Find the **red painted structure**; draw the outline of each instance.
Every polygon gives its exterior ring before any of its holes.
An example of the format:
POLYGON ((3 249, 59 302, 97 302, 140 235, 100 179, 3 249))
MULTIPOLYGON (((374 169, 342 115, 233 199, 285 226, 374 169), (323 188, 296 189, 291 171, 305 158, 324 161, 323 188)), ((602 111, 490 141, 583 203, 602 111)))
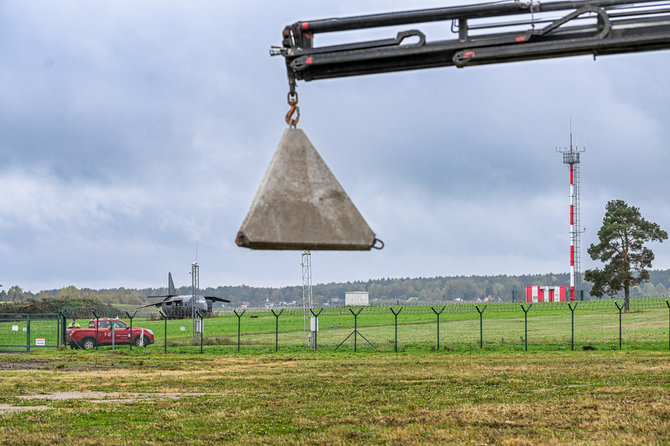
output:
POLYGON ((566 302, 566 286, 526 286, 526 302, 566 302))

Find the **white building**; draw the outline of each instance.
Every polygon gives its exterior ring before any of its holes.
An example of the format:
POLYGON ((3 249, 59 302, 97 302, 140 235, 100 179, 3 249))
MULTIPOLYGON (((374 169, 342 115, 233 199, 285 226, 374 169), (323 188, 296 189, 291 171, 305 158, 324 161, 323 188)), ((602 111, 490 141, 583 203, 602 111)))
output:
POLYGON ((350 291, 345 293, 345 306, 369 306, 369 292, 365 291, 350 291))

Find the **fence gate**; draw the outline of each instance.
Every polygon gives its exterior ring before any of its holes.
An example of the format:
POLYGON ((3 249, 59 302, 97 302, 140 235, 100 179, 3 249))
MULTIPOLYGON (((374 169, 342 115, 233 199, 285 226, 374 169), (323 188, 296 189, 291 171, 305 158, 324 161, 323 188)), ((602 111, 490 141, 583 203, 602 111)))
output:
POLYGON ((65 320, 60 314, 54 313, 31 314, 17 313, 0 313, 0 352, 30 352, 31 349, 40 348, 57 348, 64 341, 63 337, 65 320))

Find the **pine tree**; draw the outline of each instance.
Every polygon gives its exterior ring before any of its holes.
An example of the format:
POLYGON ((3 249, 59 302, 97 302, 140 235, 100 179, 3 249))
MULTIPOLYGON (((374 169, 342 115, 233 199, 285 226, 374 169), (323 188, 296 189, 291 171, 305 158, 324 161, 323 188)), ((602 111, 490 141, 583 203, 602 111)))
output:
POLYGON ((648 221, 642 217, 639 208, 629 205, 622 200, 612 200, 607 203, 603 224, 598 233, 600 242, 596 245, 592 244, 587 250, 593 260, 599 260, 605 264, 603 269, 586 270, 585 279, 594 285, 590 293, 601 298, 604 294, 613 295, 624 289, 625 309, 628 312, 631 287, 649 279, 649 272, 654 256, 653 252, 643 244, 652 241, 662 242, 668 238, 667 232, 661 229, 659 225, 648 221))

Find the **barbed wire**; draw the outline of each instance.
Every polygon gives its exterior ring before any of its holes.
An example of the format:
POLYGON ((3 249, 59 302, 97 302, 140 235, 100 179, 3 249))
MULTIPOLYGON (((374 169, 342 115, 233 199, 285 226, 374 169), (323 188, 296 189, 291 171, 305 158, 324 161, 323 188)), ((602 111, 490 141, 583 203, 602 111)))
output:
MULTIPOLYGON (((477 307, 481 310, 486 306, 485 313, 496 313, 522 312, 521 304, 528 308, 529 303, 494 302, 490 303, 451 303, 376 305, 364 307, 364 313, 373 315, 390 314, 390 308, 398 309, 402 306, 404 314, 433 314, 433 308, 438 311, 444 306, 443 314, 478 314, 477 307)), ((138 318, 158 319, 162 318, 160 309, 154 307, 148 308, 125 305, 107 305, 90 307, 66 307, 60 310, 66 318, 95 318, 94 313, 99 317, 125 318, 129 315, 138 318)), ((304 312, 303 308, 289 307, 244 307, 240 306, 214 310, 208 317, 218 317, 233 316, 234 311, 244 309, 246 316, 272 316, 271 310, 284 309, 283 316, 303 316, 304 312)), ((574 301, 577 305, 577 311, 617 311, 615 301, 622 305, 623 299, 601 299, 585 301, 574 301)), ((666 302, 668 298, 662 297, 654 298, 638 298, 630 299, 630 311, 640 310, 666 308, 666 302)), ((536 302, 532 304, 531 311, 569 311, 568 302, 536 302)), ((351 315, 349 308, 354 308, 345 306, 331 307, 316 307, 324 309, 320 316, 342 316, 351 315)), ((191 318, 191 308, 171 308, 163 313, 169 318, 191 318)))

